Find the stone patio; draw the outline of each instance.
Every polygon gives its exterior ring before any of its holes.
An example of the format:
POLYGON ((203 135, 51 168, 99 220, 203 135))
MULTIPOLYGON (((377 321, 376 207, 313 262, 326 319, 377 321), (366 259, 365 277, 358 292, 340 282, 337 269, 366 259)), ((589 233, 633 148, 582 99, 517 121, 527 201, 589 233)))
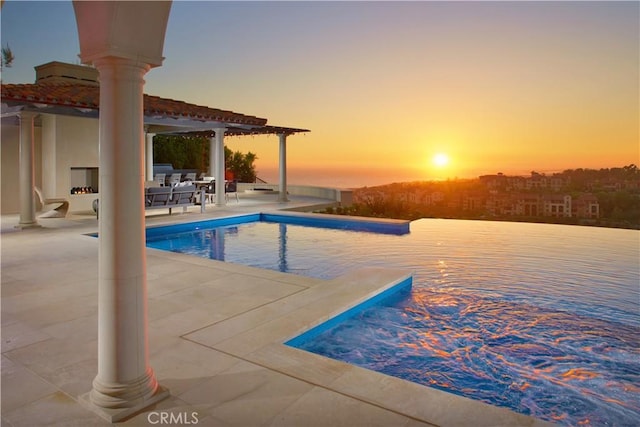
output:
MULTIPOLYGON (((550 424, 500 408, 394 378, 282 345, 288 339, 407 278, 411 272, 373 268, 353 271, 334 280, 321 280, 155 250, 147 248, 147 272, 150 363, 161 385, 169 389, 172 395, 158 405, 119 424, 130 426, 175 425, 221 426, 543 426, 550 424)), ((65 219, 39 219, 42 228, 17 231, 18 215, 3 216, 1 241, 2 351, 2 426, 98 426, 111 424, 79 405, 77 397, 89 391, 97 370, 97 313, 98 241, 85 234, 97 231, 97 221, 90 213, 71 215, 65 219)), ((197 206, 185 214, 153 212, 146 217, 149 225, 198 220, 241 213, 262 212, 320 204, 327 200, 299 197, 286 204, 278 204, 272 195, 242 197, 222 208, 209 207, 203 215, 197 206)))

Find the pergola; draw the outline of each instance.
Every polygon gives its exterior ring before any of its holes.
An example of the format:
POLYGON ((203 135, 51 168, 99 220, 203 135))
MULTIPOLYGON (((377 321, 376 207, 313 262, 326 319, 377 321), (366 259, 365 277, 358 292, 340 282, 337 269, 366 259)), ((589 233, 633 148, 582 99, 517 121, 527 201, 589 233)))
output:
MULTIPOLYGON (((310 131, 304 129, 267 125, 267 119, 255 117, 226 110, 192 104, 181 101, 143 94, 143 120, 146 140, 145 159, 145 174, 148 181, 153 180, 153 137, 158 134, 168 134, 189 137, 204 137, 210 140, 209 176, 216 177, 216 205, 224 205, 224 136, 266 135, 279 135, 279 201, 287 202, 286 138, 290 135, 310 131)), ((95 118, 99 118, 100 90, 96 83, 90 81, 81 83, 66 83, 2 84, 2 118, 28 113, 38 114, 51 114, 95 118)), ((33 218, 27 213, 28 217, 22 223, 28 224, 33 218)))

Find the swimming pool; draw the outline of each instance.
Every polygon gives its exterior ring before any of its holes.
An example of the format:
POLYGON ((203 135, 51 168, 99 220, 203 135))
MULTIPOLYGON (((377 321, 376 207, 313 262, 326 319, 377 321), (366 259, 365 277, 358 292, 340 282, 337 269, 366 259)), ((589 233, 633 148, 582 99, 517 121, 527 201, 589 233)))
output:
POLYGON ((414 271, 414 283, 410 292, 392 297, 308 339, 294 343, 297 347, 364 367, 566 425, 635 425, 640 416, 640 292, 638 288, 640 235, 637 231, 553 225, 428 219, 412 222, 410 234, 385 234, 307 227, 296 224, 255 221, 204 230, 180 231, 173 236, 161 236, 157 228, 148 238, 148 246, 265 268, 329 279, 359 266, 371 265, 408 268, 414 271))

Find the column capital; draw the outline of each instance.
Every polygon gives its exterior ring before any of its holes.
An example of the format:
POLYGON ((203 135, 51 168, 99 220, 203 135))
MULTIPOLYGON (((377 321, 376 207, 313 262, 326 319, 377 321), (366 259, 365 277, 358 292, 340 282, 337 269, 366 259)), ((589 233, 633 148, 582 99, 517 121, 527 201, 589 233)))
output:
POLYGON ((119 79, 136 78, 143 79, 143 76, 148 72, 151 67, 151 65, 138 60, 113 56, 102 56, 92 61, 93 65, 99 70, 101 82, 105 77, 109 77, 119 79))
POLYGON ((31 111, 23 110, 18 113, 20 120, 25 119, 31 119, 35 118, 40 115, 39 113, 31 111))
POLYGON ((80 48, 80 57, 83 63, 94 63, 105 56, 128 58, 137 62, 144 63, 152 67, 160 66, 164 59, 162 55, 163 51, 166 29, 172 1, 139 2, 89 1, 81 1, 75 0, 73 4, 77 25, 80 48))

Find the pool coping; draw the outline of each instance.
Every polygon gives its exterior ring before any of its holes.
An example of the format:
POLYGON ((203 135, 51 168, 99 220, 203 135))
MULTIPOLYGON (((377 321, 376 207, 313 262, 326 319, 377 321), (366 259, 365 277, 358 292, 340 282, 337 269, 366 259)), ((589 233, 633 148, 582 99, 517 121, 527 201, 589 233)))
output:
POLYGON ((283 212, 259 211, 255 212, 186 222, 175 222, 167 224, 156 224, 146 227, 147 233, 147 238, 155 235, 158 229, 168 228, 170 233, 176 233, 192 231, 192 229, 199 229, 198 225, 208 228, 210 226, 221 227, 238 225, 260 221, 273 222, 293 225, 312 226, 326 228, 342 229, 383 234, 403 235, 409 233, 411 221, 379 218, 351 217, 327 214, 313 214, 294 212, 283 212), (197 224, 193 227, 189 227, 190 224, 197 224))

